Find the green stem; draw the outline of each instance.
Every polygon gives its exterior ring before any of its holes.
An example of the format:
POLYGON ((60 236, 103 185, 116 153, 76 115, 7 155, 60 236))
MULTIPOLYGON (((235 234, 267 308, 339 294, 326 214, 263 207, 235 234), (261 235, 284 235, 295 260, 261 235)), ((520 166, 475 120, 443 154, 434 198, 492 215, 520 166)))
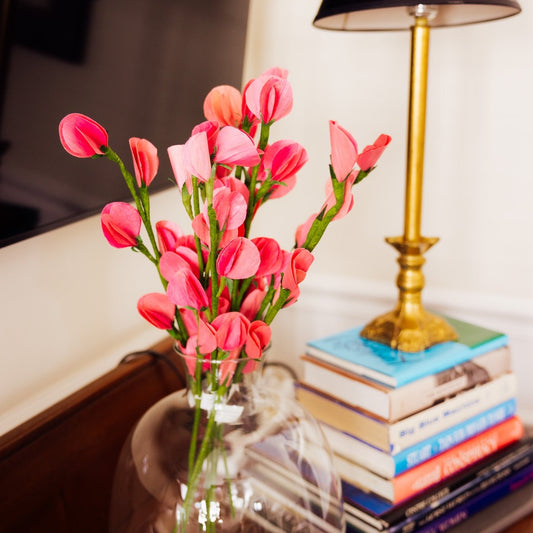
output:
POLYGON ((207 421, 206 431, 197 457, 192 470, 189 475, 187 490, 187 492, 184 503, 185 523, 187 523, 190 512, 190 508, 195 494, 201 470, 209 452, 210 452, 211 436, 215 422, 215 412, 212 410, 207 421))
POLYGON ((254 278, 250 277, 242 281, 240 285, 238 293, 233 297, 232 295, 232 306, 236 310, 240 309, 241 304, 243 299, 246 292, 250 286, 254 278))
POLYGON ((247 209, 247 213, 245 223, 245 227, 244 236, 248 237, 249 235, 254 214, 256 201, 256 192, 257 176, 259 168, 259 164, 253 168, 250 178, 250 182, 248 186, 249 190, 249 199, 247 209))
MULTIPOLYGON (((200 201, 199 196, 198 181, 196 177, 192 176, 193 195, 192 196, 192 208, 191 219, 197 216, 200 212, 200 201)), ((202 249, 202 245, 201 241, 196 233, 194 233, 194 238, 196 249, 199 265, 200 275, 203 277, 205 265, 204 264, 202 249)), ((208 282, 206 279, 199 279, 204 285, 208 282)))
POLYGON ((271 303, 273 295, 275 291, 274 286, 274 281, 273 276, 270 285, 258 311, 256 315, 257 319, 262 319, 263 314, 265 311, 268 305, 271 303))
POLYGON ((123 162, 117 154, 109 147, 105 147, 103 150, 104 154, 110 161, 114 162, 118 165, 125 180, 127 186, 139 212, 143 217, 144 210, 139 197, 136 190, 135 179, 131 173, 127 170, 123 162))
POLYGON ((287 300, 290 294, 290 289, 281 289, 278 299, 274 305, 270 308, 265 317, 265 323, 269 325, 273 320, 277 314, 281 309, 287 300))
MULTIPOLYGON (((249 192, 249 197, 245 227, 244 236, 248 237, 250 233, 251 225, 256 206, 257 200, 256 190, 258 169, 259 170, 259 164, 252 169, 252 172, 248 186, 249 192)), ((263 123, 262 121, 261 126, 258 148, 261 152, 265 149, 268 143, 271 123, 263 123)))
MULTIPOLYGON (((203 466, 208 455, 213 450, 214 437, 217 425, 215 419, 215 409, 211 409, 207 422, 204 437, 194 465, 189 475, 187 491, 184 503, 185 523, 187 523, 192 503, 203 466)), ((221 386, 218 391, 218 396, 219 398, 227 391, 226 387, 221 386)))
POLYGON ((195 408, 192 432, 191 433, 191 438, 189 450, 189 477, 188 482, 190 482, 190 476, 193 469, 196 452, 196 446, 198 435, 199 425, 201 417, 201 385, 202 363, 200 360, 196 360, 195 375, 193 383, 193 392, 195 404, 195 408))
POLYGON ((258 146, 259 150, 263 151, 266 147, 268 143, 269 138, 270 128, 273 122, 272 121, 268 123, 261 122, 261 126, 260 133, 260 138, 258 146))
MULTIPOLYGON (((231 487, 231 480, 228 466, 226 449, 224 445, 222 445, 222 452, 225 472, 226 474, 226 482, 228 490, 229 502, 232 519, 235 517, 235 509, 234 505, 232 492, 231 487)), ((218 428, 218 432, 217 439, 218 441, 223 443, 223 427, 221 424, 218 428)))
POLYGON ((155 258, 155 262, 151 259, 157 266, 160 254, 150 220, 150 211, 148 191, 145 184, 139 190, 139 195, 137 191, 136 181, 132 174, 128 171, 120 157, 109 147, 104 147, 103 151, 106 158, 115 163, 118 164, 127 186, 133 199, 151 243, 155 258))
MULTIPOLYGON (((330 171, 331 179, 336 201, 335 205, 331 207, 328 211, 322 211, 317 217, 311 226, 305 241, 302 247, 311 252, 316 246, 321 239, 328 226, 341 209, 344 201, 345 191, 345 183, 337 180, 330 164, 330 171)), ((353 185, 355 185, 361 182, 374 169, 370 169, 366 171, 360 171, 353 185)))
POLYGON ((153 230, 151 222, 150 211, 150 201, 148 191, 146 184, 142 184, 140 191, 140 197, 144 212, 146 220, 145 224, 145 228, 149 237, 156 259, 159 260, 161 255, 157 245, 157 242, 153 230))
POLYGON ((218 307, 219 297, 218 293, 219 285, 218 273, 216 269, 216 257, 219 241, 219 233, 218 222, 216 217, 216 213, 211 202, 208 206, 208 212, 210 231, 210 243, 208 264, 210 269, 211 277, 211 286, 212 304, 211 308, 213 317, 218 315, 218 307))

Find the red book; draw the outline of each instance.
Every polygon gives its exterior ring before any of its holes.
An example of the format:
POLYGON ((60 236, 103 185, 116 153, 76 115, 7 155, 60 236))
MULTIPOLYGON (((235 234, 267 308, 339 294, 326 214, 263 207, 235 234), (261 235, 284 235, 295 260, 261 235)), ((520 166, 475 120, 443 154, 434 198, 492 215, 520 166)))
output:
POLYGON ((508 445, 520 439, 524 433, 524 428, 520 419, 515 416, 467 440, 439 455, 391 479, 386 479, 343 457, 339 456, 335 457, 338 473, 342 479, 369 492, 373 492, 393 503, 396 503, 409 498, 508 445))

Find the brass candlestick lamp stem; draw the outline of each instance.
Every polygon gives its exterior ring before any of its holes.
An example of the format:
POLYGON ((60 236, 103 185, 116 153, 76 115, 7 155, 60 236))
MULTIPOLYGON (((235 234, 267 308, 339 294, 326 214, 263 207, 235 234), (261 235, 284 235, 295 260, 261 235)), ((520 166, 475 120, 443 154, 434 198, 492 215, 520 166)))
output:
POLYGON ((400 271, 396 281, 399 292, 399 298, 395 309, 376 318, 364 327, 361 333, 362 337, 388 345, 392 348, 406 352, 419 352, 437 343, 456 339, 457 335, 450 325, 441 318, 426 311, 422 304, 421 294, 425 283, 422 267, 425 262, 423 254, 438 241, 438 237, 422 237, 420 231, 421 219, 427 83, 429 44, 429 31, 428 18, 431 14, 429 6, 416 6, 414 14, 414 24, 411 29, 411 60, 408 139, 406 187, 403 236, 386 238, 386 242, 393 246, 400 254, 398 260, 400 271))
POLYGON ((425 262, 423 254, 439 240, 421 236, 420 230, 422 193, 429 38, 430 28, 460 26, 510 17, 522 12, 517 0, 432 0, 427 6, 419 0, 322 0, 313 24, 318 28, 346 31, 374 31, 411 30, 411 61, 405 215, 403 236, 385 239, 400 253, 398 260, 400 270, 397 280, 399 299, 394 310, 376 318, 362 329, 361 336, 381 343, 404 352, 420 352, 435 344, 458 338, 452 328, 441 318, 427 312, 422 306, 421 295, 425 283, 421 268, 425 262))

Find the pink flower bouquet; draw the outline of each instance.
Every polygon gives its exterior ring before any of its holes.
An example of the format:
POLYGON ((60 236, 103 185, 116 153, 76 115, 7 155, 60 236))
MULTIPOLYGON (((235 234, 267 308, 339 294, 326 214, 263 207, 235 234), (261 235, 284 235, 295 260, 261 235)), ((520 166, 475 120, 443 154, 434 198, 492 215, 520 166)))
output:
MULTIPOLYGON (((176 340, 177 348, 184 354, 195 399, 200 397, 200 381, 207 375, 214 394, 221 398, 229 386, 255 367, 250 361, 259 361, 271 338, 270 325, 280 310, 296 302, 300 293, 300 285, 313 261, 312 253, 330 222, 347 214, 353 206, 352 188, 371 172, 391 138, 385 134, 361 151, 352 135, 337 123, 329 121, 331 157, 324 201, 321 207, 296 229, 294 249, 285 251, 274 238, 252 235, 251 228, 255 214, 265 203, 285 195, 294 187, 297 175, 308 160, 306 149, 292 140, 269 141, 271 126, 290 112, 293 104, 292 90, 285 71, 274 67, 248 83, 242 93, 231 86, 218 86, 211 90, 204 100, 205 122, 198 124, 184 143, 170 146, 167 151, 183 205, 191 221, 192 233, 186 233, 174 222, 161 220, 152 225, 148 189, 158 171, 158 150, 146 139, 130 138, 133 172, 129 172, 120 157, 109 147, 107 131, 92 119, 77 113, 66 115, 59 124, 59 136, 65 151, 77 157, 105 157, 118 164, 134 203, 113 202, 105 206, 101 214, 101 225, 105 237, 112 246, 140 251, 155 265, 162 284, 162 292, 143 295, 138 302, 138 311, 151 325, 166 331, 176 340), (211 362, 241 361, 242 365, 221 366, 216 376, 211 375, 211 362)), ((195 484, 205 457, 191 441, 189 489, 195 484)), ((213 439, 218 432, 214 430, 203 437, 213 439)))

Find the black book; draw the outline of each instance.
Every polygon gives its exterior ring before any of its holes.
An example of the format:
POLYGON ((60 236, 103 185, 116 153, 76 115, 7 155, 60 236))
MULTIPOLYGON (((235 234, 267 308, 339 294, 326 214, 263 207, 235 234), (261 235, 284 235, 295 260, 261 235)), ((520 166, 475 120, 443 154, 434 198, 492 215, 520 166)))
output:
POLYGON ((352 485, 343 482, 343 492, 346 511, 369 526, 365 531, 413 531, 413 521, 418 526, 424 525, 436 517, 443 508, 448 510, 485 490, 492 485, 513 474, 518 470, 533 462, 533 435, 526 435, 521 440, 506 447, 426 490, 415 497, 394 505, 372 494, 367 493, 352 485))

